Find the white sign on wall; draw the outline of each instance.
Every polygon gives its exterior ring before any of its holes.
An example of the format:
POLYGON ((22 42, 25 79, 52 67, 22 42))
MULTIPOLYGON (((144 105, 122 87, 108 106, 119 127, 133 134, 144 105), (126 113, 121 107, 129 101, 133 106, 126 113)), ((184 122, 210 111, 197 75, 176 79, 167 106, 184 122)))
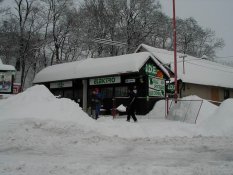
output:
POLYGON ((135 83, 137 81, 134 79, 125 79, 125 83, 135 83))
POLYGON ((149 79, 148 78, 149 82, 149 96, 161 97, 165 97, 165 81, 164 79, 160 79, 153 77, 148 77, 149 79))
POLYGON ((115 76, 111 77, 105 77, 90 79, 89 84, 92 85, 96 85, 109 84, 113 84, 120 83, 121 81, 121 77, 119 76, 115 76))
POLYGON ((50 83, 50 88, 52 89, 57 88, 61 88, 72 87, 72 81, 63 81, 61 82, 54 82, 50 83))

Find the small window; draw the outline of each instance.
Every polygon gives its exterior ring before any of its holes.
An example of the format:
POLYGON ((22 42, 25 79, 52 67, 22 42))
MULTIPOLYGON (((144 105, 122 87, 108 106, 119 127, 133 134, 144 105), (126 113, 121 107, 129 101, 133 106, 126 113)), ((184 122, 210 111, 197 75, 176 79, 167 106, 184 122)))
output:
POLYGON ((128 88, 126 87, 116 87, 115 90, 115 96, 118 97, 124 97, 128 96, 128 88))
POLYGON ((64 91, 64 96, 65 98, 69 98, 72 99, 73 97, 73 90, 71 89, 67 89, 65 90, 64 91))
POLYGON ((113 96, 113 88, 111 87, 103 87, 105 88, 101 88, 101 92, 103 96, 103 98, 112 98, 113 96))
POLYGON ((226 99, 230 97, 230 94, 229 89, 224 89, 224 99, 226 99))
POLYGON ((63 91, 60 89, 55 89, 51 90, 54 95, 54 96, 59 97, 63 97, 63 91))

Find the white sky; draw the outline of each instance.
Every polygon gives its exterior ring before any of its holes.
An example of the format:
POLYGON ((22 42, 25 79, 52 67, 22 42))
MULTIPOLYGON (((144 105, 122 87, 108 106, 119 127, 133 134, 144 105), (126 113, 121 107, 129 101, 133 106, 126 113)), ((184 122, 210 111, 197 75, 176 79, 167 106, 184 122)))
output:
MULTIPOLYGON (((217 56, 225 57, 228 56, 233 56, 233 19, 232 21, 233 13, 233 0, 176 0, 176 16, 183 18, 194 17, 202 27, 206 28, 210 28, 216 32, 216 36, 219 37, 223 38, 225 42, 225 47, 217 52, 217 56)), ((160 0, 160 1, 162 5, 162 11, 166 13, 167 15, 172 16, 172 1, 174 0, 160 0)), ((233 57, 229 58, 229 59, 233 60, 233 57)))

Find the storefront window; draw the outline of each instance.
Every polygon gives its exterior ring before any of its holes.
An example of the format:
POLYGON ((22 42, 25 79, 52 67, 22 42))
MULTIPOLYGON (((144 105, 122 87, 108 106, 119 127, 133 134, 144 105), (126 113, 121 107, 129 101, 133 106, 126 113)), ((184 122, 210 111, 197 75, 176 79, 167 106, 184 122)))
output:
POLYGON ((64 91, 64 97, 67 98, 73 99, 73 90, 71 89, 67 89, 65 90, 64 91))
POLYGON ((59 97, 63 97, 63 91, 60 89, 55 89, 51 90, 54 95, 54 96, 59 97))
POLYGON ((113 88, 111 87, 103 87, 105 88, 101 88, 101 93, 102 93, 104 98, 112 98, 113 96, 113 88))
POLYGON ((115 96, 118 97, 124 97, 128 96, 128 88, 126 87, 116 87, 115 90, 115 96))
POLYGON ((228 99, 230 96, 230 94, 229 89, 224 89, 224 99, 228 99))

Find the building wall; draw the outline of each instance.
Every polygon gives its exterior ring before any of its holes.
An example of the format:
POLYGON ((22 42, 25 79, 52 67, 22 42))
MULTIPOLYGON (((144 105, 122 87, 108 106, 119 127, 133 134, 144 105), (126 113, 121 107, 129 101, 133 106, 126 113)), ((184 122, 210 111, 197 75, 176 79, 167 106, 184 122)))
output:
POLYGON ((182 90, 180 92, 181 97, 189 96, 192 95, 196 95, 202 98, 207 99, 211 99, 210 87, 201 85, 186 83, 184 83, 182 87, 182 90))
POLYGON ((233 89, 231 89, 230 94, 230 98, 233 98, 233 89))
POLYGON ((225 100, 226 96, 225 97, 227 89, 229 92, 229 97, 227 98, 233 98, 233 89, 228 89, 220 87, 210 86, 201 85, 188 83, 184 83, 184 84, 180 92, 181 97, 183 97, 191 95, 196 95, 204 99, 216 101, 220 101, 221 102, 225 100))

